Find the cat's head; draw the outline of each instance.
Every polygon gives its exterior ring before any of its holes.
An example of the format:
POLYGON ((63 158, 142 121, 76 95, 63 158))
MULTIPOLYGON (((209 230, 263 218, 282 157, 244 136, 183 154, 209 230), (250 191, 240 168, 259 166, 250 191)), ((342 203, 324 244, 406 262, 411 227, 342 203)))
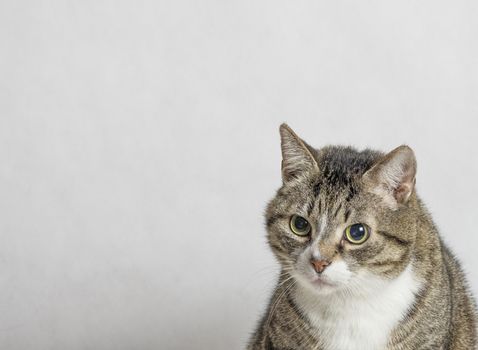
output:
POLYGON ((392 279, 397 276, 409 265, 416 232, 416 209, 417 199, 414 192, 416 165, 414 153, 408 146, 401 146, 387 154, 370 150, 358 151, 350 147, 330 146, 315 150, 299 138, 286 124, 280 126, 282 154, 282 174, 283 184, 267 207, 266 221, 270 246, 281 264, 284 273, 293 277, 297 282, 321 293, 358 290, 367 285, 366 281, 371 278, 392 279))

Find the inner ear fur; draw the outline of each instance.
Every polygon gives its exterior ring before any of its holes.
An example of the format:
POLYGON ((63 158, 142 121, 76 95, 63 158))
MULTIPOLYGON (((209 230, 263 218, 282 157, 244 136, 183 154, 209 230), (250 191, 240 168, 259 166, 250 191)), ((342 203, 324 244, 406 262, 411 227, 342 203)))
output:
POLYGON ((400 205, 406 204, 413 192, 416 180, 416 171, 417 167, 416 160, 413 150, 409 146, 403 145, 396 148, 382 158, 367 171, 362 178, 367 190, 380 196, 392 209, 396 209, 400 205))
POLYGON ((295 133, 287 124, 282 124, 280 128, 282 159, 281 168, 283 181, 287 182, 295 178, 300 177, 303 173, 314 170, 318 170, 318 165, 314 157, 311 152, 311 147, 309 146, 301 139, 295 133))

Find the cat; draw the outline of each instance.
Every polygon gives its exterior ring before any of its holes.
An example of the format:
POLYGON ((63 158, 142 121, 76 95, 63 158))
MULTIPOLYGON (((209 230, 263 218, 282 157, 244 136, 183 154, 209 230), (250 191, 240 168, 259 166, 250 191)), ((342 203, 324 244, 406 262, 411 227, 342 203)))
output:
POLYGON ((282 186, 268 205, 266 211, 266 224, 269 244, 281 267, 278 283, 266 311, 247 346, 248 350, 268 349, 363 350, 410 350, 429 349, 438 350, 477 349, 476 306, 459 263, 441 239, 430 215, 415 192, 416 158, 411 148, 403 145, 386 154, 371 150, 358 151, 352 147, 332 146, 314 149, 301 139, 285 123, 280 126, 282 158, 282 186))

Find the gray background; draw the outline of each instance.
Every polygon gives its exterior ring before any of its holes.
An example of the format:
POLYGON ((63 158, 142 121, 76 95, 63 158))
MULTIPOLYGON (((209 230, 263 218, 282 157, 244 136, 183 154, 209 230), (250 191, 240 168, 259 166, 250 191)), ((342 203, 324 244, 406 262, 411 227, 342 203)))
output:
POLYGON ((314 147, 335 143, 389 150, 405 142, 415 149, 419 166, 417 187, 447 240, 462 261, 474 290, 478 291, 476 220, 478 191, 477 139, 478 87, 478 1, 253 1, 199 0, 159 1, 2 1, 0 8, 0 349, 241 349, 253 328, 274 284, 277 267, 265 243, 262 212, 280 182, 279 124, 285 120, 314 147))

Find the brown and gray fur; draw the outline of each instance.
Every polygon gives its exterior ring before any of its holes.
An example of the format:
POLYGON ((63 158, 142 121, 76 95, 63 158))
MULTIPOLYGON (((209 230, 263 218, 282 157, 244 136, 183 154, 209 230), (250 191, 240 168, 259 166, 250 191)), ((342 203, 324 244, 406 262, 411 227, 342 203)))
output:
MULTIPOLYGON (((282 172, 283 184, 267 207, 266 222, 269 244, 281 266, 280 277, 267 309, 248 345, 249 350, 269 349, 364 350, 352 346, 344 349, 332 348, 334 332, 323 333, 321 324, 314 323, 300 299, 305 287, 301 275, 307 267, 301 261, 306 251, 316 245, 321 257, 334 264, 344 261, 353 276, 364 273, 391 282, 410 268, 417 286, 410 305, 388 333, 382 349, 393 350, 407 350, 428 349, 455 350, 476 349, 476 316, 475 305, 459 263, 441 239, 432 219, 415 191, 416 160, 413 151, 407 146, 401 146, 387 154, 370 150, 358 151, 351 147, 329 146, 319 149, 312 148, 297 136, 286 124, 280 127, 282 151, 282 172), (356 223, 365 223, 371 228, 368 240, 360 245, 349 244, 342 236, 335 234, 348 225, 356 223), (312 229, 309 237, 299 237, 290 232, 291 215, 302 215, 310 222, 312 229)), ((333 295, 334 300, 355 298, 361 286, 349 284, 325 294, 318 291, 316 296, 318 308, 330 308, 325 313, 334 314, 334 304, 320 303, 333 295)))

